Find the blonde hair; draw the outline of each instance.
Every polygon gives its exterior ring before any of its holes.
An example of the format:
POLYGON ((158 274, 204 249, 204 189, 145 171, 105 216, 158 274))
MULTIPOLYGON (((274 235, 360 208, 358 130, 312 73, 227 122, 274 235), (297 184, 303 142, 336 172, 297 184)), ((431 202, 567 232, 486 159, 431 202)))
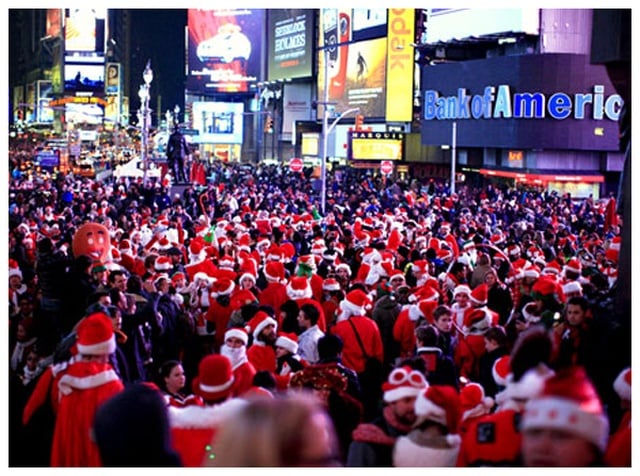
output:
POLYGON ((210 455, 203 463, 203 466, 228 467, 284 467, 307 466, 327 466, 337 452, 337 439, 332 422, 318 399, 310 393, 297 391, 274 398, 255 398, 231 421, 221 427, 214 438, 210 455), (308 431, 320 415, 322 426, 330 442, 326 458, 311 460, 305 454, 305 450, 314 443, 313 432, 308 431))

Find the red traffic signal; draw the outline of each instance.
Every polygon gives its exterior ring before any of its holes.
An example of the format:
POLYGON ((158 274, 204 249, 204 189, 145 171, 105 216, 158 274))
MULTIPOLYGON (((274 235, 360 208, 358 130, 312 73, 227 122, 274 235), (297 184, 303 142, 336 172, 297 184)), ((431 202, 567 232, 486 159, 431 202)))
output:
POLYGON ((364 117, 364 116, 359 114, 355 116, 355 130, 361 130, 363 125, 364 117))

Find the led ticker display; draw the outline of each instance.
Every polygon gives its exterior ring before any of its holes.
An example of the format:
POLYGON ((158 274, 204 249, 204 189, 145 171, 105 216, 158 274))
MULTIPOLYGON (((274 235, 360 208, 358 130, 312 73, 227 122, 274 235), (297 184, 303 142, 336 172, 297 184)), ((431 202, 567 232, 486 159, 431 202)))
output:
POLYGON ((262 32, 264 28, 264 10, 239 9, 235 10, 210 10, 188 9, 188 65, 187 90, 194 92, 227 92, 232 93, 249 91, 249 84, 257 82, 260 75, 262 32))
POLYGON ((400 161, 403 157, 403 149, 404 133, 394 132, 388 132, 362 131, 364 132, 351 131, 349 134, 349 158, 352 160, 387 160, 400 161))
POLYGON ((268 80, 271 81, 280 79, 310 77, 313 73, 312 66, 313 52, 314 11, 306 9, 273 9, 268 11, 267 19, 269 40, 268 57, 268 80))

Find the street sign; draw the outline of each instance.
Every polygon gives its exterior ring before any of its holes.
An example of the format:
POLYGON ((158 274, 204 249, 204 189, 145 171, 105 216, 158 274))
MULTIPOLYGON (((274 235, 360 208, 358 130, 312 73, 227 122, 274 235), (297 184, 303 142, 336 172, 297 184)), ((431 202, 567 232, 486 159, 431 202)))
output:
POLYGON ((301 172, 303 168, 303 163, 302 159, 298 158, 292 158, 289 164, 290 170, 293 172, 301 172))
POLYGON ((382 173, 386 175, 390 175, 393 171, 394 166, 392 161, 382 161, 380 165, 380 169, 382 173))

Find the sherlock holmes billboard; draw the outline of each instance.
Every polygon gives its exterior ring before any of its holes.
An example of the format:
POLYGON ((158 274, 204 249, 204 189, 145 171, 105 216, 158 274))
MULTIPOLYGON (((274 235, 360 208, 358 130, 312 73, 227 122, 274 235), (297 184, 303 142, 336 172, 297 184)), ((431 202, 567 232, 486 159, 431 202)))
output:
POLYGON ((425 66, 422 71, 422 143, 426 145, 443 145, 452 143, 452 121, 457 123, 457 145, 463 147, 479 147, 618 151, 618 119, 623 102, 610 81, 604 66, 589 64, 589 56, 566 54, 547 54, 500 57, 489 59, 425 66))

